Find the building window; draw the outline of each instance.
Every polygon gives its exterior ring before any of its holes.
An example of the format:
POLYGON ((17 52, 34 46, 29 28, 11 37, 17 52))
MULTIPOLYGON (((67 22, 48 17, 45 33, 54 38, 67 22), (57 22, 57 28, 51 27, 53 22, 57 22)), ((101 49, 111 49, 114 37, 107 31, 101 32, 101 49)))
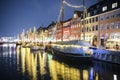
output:
POLYGON ((100 30, 104 30, 104 25, 102 23, 100 26, 100 30))
POLYGON ((92 22, 94 22, 94 18, 92 18, 92 22))
POLYGON ((114 13, 112 13, 111 16, 111 18, 114 18, 114 13))
POLYGON ((112 8, 116 8, 118 6, 117 2, 112 4, 112 8))
POLYGON ((97 10, 94 10, 94 14, 97 14, 97 10))
POLYGON ((120 30, 120 22, 117 22, 116 26, 118 30, 119 28, 120 30))
POLYGON ((91 27, 89 27, 89 31, 91 31, 91 27))
POLYGON ((102 9, 102 11, 106 11, 107 10, 107 6, 104 6, 102 9))
POLYGON ((89 31, 87 26, 86 29, 87 33, 89 31))
POLYGON ((107 13, 106 18, 107 19, 109 19, 109 15, 107 13))
POLYGON ((100 8, 100 5, 97 5, 97 8, 100 8))
POLYGON ((120 11, 117 11, 116 13, 116 17, 120 17, 120 11))
POLYGON ((84 28, 82 28, 82 32, 84 32, 84 28))
POLYGON ((106 28, 108 31, 109 27, 109 24, 106 24, 106 28))
POLYGON ((92 31, 94 31, 94 26, 92 26, 92 31))
POLYGON ((114 23, 111 23, 111 29, 114 29, 114 23))
POLYGON ((82 24, 83 26, 83 22, 82 20, 82 24))
POLYGON ((98 25, 96 25, 96 32, 98 29, 98 25))
POLYGON ((104 20, 104 16, 100 16, 100 20, 104 20))
POLYGON ((89 23, 87 18, 87 25, 89 23))
POLYGON ((73 17, 76 18, 77 18, 77 14, 75 13, 73 17))
POLYGON ((98 21, 98 17, 96 17, 96 23, 98 21))
POLYGON ((85 20, 85 24, 87 24, 87 20, 85 20))
POLYGON ((89 20, 90 24, 91 22, 91 17, 89 20))

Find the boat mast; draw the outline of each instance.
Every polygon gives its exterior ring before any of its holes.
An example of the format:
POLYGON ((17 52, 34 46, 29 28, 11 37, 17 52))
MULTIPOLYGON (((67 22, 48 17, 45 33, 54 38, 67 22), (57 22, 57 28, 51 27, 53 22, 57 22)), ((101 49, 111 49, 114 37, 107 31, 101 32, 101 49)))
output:
POLYGON ((85 40, 85 0, 83 0, 83 40, 85 40))
POLYGON ((61 41, 63 41, 63 27, 64 15, 64 0, 62 0, 62 22, 61 20, 62 28, 62 36, 61 41))
POLYGON ((64 0, 62 0, 62 21, 64 21, 64 0))

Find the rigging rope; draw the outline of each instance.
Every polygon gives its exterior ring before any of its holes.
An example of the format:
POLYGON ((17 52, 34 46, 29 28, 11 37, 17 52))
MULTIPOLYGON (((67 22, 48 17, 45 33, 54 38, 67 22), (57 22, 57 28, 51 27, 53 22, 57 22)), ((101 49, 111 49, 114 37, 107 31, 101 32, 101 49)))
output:
POLYGON ((58 16, 57 22, 58 21, 59 22, 62 12, 62 5, 58 16))
MULTIPOLYGON (((67 2, 64 0, 64 2, 63 3, 70 7, 75 8, 77 8, 86 7, 82 5, 80 6, 72 5, 67 2)), ((57 22, 58 21, 59 22, 62 12, 62 7, 63 9, 62 5, 58 16, 57 22)))
POLYGON ((80 8, 84 6, 83 5, 79 6, 69 4, 68 2, 64 1, 64 5, 65 4, 70 7, 76 8, 80 8))

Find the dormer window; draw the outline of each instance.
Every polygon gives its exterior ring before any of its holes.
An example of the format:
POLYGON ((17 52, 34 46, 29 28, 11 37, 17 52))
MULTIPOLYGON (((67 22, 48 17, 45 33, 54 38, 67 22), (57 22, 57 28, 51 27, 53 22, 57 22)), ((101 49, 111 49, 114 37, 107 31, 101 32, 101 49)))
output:
POLYGON ((117 2, 112 4, 112 8, 116 8, 118 6, 117 2))
POLYGON ((106 11, 107 10, 107 6, 104 6, 102 9, 102 11, 106 11))

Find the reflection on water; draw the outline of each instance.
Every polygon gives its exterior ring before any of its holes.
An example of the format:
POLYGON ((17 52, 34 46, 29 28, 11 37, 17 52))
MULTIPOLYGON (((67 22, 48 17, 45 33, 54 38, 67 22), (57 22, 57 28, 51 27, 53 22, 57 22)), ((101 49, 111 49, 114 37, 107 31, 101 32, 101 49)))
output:
POLYGON ((107 63, 103 62, 94 61, 94 69, 99 75, 100 80, 101 79, 108 80, 120 80, 120 72, 119 71, 120 65, 116 64, 107 63))
POLYGON ((0 80, 120 80, 120 74, 118 70, 120 66, 120 65, 116 65, 110 64, 104 62, 94 61, 92 65, 83 64, 75 63, 75 64, 68 61, 62 61, 54 56, 47 52, 41 51, 31 51, 30 48, 23 48, 19 46, 16 48, 6 48, 0 47, 0 75, 3 75, 5 74, 8 78, 2 76, 2 77, 0 76, 0 80), (13 75, 14 73, 14 77, 13 75))
MULTIPOLYGON (((23 73, 23 75, 26 75, 27 74, 28 76, 30 76, 31 80, 37 80, 37 54, 35 54, 30 52, 30 49, 29 48, 21 48, 21 54, 17 53, 17 56, 19 56, 19 57, 17 57, 17 61, 19 61, 18 63, 20 63, 20 57, 21 57, 21 68, 22 68, 22 73, 23 73), (20 56, 19 55, 20 55, 20 56)), ((20 52, 18 51, 18 52, 20 52)))

